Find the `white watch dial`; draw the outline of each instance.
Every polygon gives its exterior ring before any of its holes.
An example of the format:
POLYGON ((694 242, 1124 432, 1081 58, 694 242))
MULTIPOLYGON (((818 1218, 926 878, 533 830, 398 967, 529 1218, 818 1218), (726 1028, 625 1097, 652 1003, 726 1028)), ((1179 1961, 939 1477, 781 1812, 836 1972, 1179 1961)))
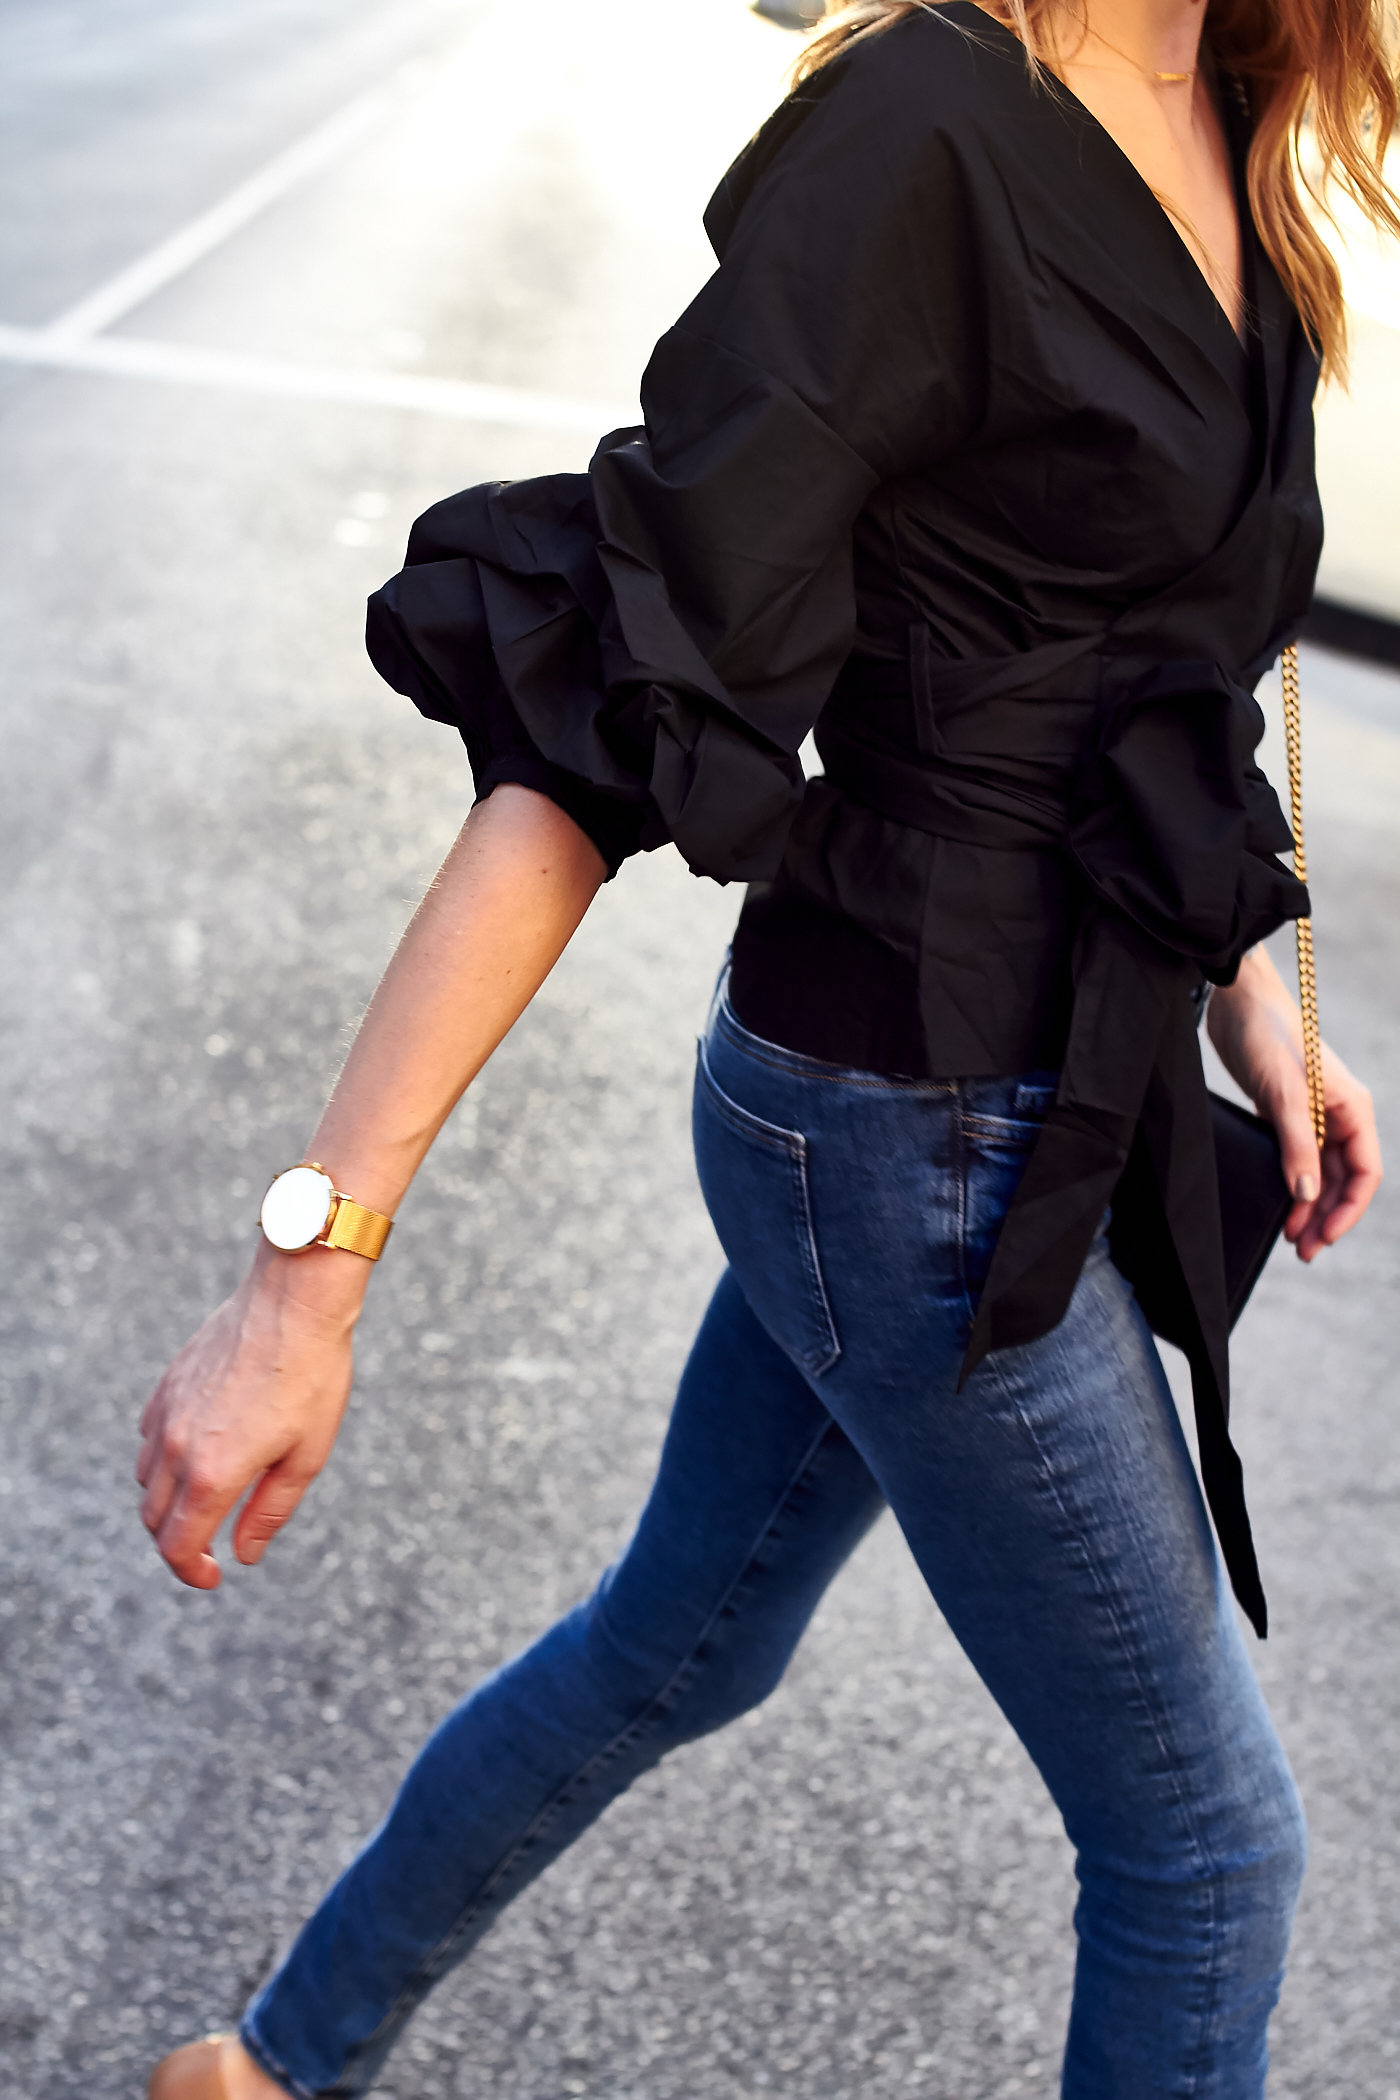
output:
POLYGON ((284 1172, 274 1179, 263 1200, 260 1216, 262 1230, 272 1245, 284 1251, 298 1250, 312 1245, 326 1228, 334 1195, 333 1184, 329 1176, 310 1166, 298 1166, 284 1172))

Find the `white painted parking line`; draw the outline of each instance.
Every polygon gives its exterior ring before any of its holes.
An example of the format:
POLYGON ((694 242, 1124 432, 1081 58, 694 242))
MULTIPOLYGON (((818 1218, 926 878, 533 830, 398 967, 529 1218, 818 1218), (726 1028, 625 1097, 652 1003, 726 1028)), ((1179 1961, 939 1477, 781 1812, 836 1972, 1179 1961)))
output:
POLYGON ((393 112, 400 91, 421 86, 424 68, 420 60, 401 65, 387 87, 360 96, 272 160, 215 205, 166 238, 44 327, 0 327, 0 362, 284 398, 385 407, 465 421, 598 435, 637 420, 637 404, 604 403, 419 374, 311 365, 178 343, 108 335, 104 332, 213 252, 291 191, 329 166, 393 112))
POLYGON ((222 201, 165 239, 49 324, 44 332, 58 342, 73 343, 89 339, 125 316, 217 248, 283 196, 331 163, 384 118, 392 107, 392 96, 382 91, 362 95, 233 190, 222 201))
POLYGON ((0 361, 282 398, 393 408, 458 420, 581 433, 595 437, 639 419, 638 404, 609 403, 416 374, 350 368, 314 366, 181 344, 126 337, 64 338, 50 330, 0 326, 0 361))

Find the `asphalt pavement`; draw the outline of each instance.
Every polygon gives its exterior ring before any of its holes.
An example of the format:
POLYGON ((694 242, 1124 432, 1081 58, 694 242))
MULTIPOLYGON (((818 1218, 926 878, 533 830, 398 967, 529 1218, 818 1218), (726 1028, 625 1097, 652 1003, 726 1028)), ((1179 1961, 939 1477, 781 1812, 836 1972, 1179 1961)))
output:
MULTIPOLYGON (((333 1463, 269 1558, 210 1597, 178 1589, 137 1523, 134 1423, 164 1360, 242 1272, 261 1186, 300 1153, 357 1013, 471 798, 461 744, 378 684, 360 650, 363 597, 397 565, 408 522, 436 496, 482 479, 582 465, 605 410, 630 415, 646 350, 708 268, 698 210, 777 89, 793 42, 737 2, 501 0, 0 0, 0 793, 0 1099, 4 1099, 0 1371, 0 2089, 8 2100, 134 2100, 164 2049, 233 2018, 323 1885, 376 1823, 417 1740, 464 1690, 580 1595, 623 1540, 650 1473, 678 1367, 721 1261, 688 1162, 688 1090, 696 1031, 738 902, 663 852, 628 866, 451 1124, 406 1204, 362 1326, 357 1393, 333 1463)), ((402 2100, 896 2100, 1053 2094, 1072 1958, 1073 1866, 1052 1804, 923 1591, 889 1521, 835 1585, 781 1690, 757 1716, 652 1774, 525 1898, 423 2012, 382 2087, 402 2100)), ((1367 1228, 1308 1273, 1277 1257, 1237 1338, 1238 1418, 1276 1629, 1258 1660, 1309 1809, 1314 1855, 1274 2049, 1277 2100, 1400 2100, 1395 1293, 1400 1209, 1385 1191, 1367 1228)), ((1313 649, 1302 667, 1323 1020, 1394 1126, 1400 1109, 1400 681, 1313 649)), ((1329 492, 1335 508, 1377 503, 1361 446, 1329 492)), ((1386 443, 1400 411, 1381 393, 1365 408, 1386 443)))

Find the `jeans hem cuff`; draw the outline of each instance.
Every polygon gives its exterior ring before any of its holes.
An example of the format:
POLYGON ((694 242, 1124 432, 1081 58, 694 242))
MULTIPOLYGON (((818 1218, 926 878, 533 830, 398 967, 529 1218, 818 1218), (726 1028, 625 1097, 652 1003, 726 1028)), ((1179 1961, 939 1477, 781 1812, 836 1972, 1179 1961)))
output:
POLYGON ((239 2025, 238 2036, 240 2044, 261 2070, 283 2088, 295 2100, 319 2100, 316 2090, 298 2082, 285 2067, 269 2054, 249 2022, 245 2021, 239 2025))

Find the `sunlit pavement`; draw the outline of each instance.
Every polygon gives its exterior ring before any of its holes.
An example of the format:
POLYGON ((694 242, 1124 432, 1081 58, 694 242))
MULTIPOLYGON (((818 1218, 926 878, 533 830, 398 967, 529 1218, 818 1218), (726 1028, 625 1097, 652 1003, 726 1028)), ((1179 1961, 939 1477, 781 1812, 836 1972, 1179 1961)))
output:
MULTIPOLYGON (((5 1712, 0 1781, 0 2074, 7 2100, 129 2100, 164 2047, 230 2020, 312 1898, 377 1819, 411 1746, 461 1691, 576 1597, 621 1541, 646 1483, 675 1375, 720 1261, 687 1160, 687 1091, 695 1030, 738 902, 660 854, 623 872, 424 1170, 372 1289, 350 1422, 328 1474, 265 1564, 210 1597, 179 1592, 140 1533, 130 1475, 138 1410, 165 1357, 241 1271, 262 1183, 299 1153, 347 1030, 471 796, 461 745, 378 685, 359 649, 363 598, 397 563, 408 521, 437 495, 483 478, 581 466, 605 423, 631 417, 646 350, 709 268, 698 215, 715 178, 775 97, 795 41, 730 1, 371 6, 362 0, 0 0, 0 450, 3 454, 5 1326, 0 1518, 5 1712)), ((1071 1956, 1072 1869, 1052 1807, 883 1525, 833 1592, 784 1687, 758 1718, 647 1779, 507 1920, 423 2015, 385 2088, 400 2095, 976 2100, 1053 2092, 1071 1956)), ((1384 1199, 1368 1232, 1305 1274, 1280 1255, 1240 1331, 1237 1408, 1277 1630, 1259 1659, 1309 1805, 1314 1854, 1270 2090, 1295 2100, 1400 2096, 1397 1984, 1395 1205, 1384 1199)), ((1400 699, 1393 677, 1311 650, 1303 663, 1310 827, 1324 1024, 1390 1113, 1400 1098, 1400 699)), ((1337 589, 1400 609, 1391 509, 1400 423, 1390 370, 1400 332, 1365 319, 1353 403, 1323 416, 1337 589)))

